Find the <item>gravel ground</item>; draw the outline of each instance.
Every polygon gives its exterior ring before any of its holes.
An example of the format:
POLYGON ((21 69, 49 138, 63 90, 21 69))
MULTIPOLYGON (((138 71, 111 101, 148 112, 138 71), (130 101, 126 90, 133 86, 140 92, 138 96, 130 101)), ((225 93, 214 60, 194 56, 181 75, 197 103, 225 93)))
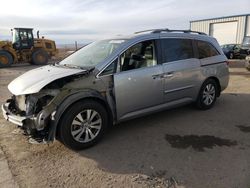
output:
MULTIPOLYGON (((0 113, 0 144, 14 179, 20 187, 173 187, 187 187, 198 188, 202 187, 221 188, 243 188, 250 187, 250 118, 249 114, 250 98, 250 73, 240 66, 233 66, 230 70, 231 77, 229 87, 221 95, 213 109, 206 111, 195 110, 191 105, 166 111, 123 123, 111 129, 101 143, 89 149, 78 152, 70 150, 57 141, 50 145, 32 145, 27 142, 27 138, 19 131, 16 126, 4 120, 0 113)), ((10 95, 6 86, 14 78, 35 66, 23 65, 0 69, 0 103, 4 102, 10 95)))

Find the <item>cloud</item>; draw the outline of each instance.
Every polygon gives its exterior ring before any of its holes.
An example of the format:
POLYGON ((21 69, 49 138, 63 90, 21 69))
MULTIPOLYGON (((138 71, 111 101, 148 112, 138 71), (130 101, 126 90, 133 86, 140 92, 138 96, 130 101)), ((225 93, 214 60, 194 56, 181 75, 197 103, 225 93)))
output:
POLYGON ((82 29, 78 29, 68 30, 62 29, 60 30, 45 30, 44 29, 43 34, 48 35, 89 35, 102 34, 100 33, 99 33, 95 30, 82 29))
POLYGON ((212 0, 208 1, 192 0, 179 1, 171 0, 159 0, 155 1, 149 0, 128 0, 124 1, 110 0, 104 0, 100 1, 96 0, 73 0, 69 1, 65 0, 42 0, 38 1, 30 0, 10 0, 1 2, 1 7, 7 7, 1 9, 0 14, 1 19, 0 24, 0 38, 3 38, 10 34, 10 28, 17 27, 31 27, 40 30, 41 35, 44 35, 61 43, 70 43, 76 40, 89 41, 108 37, 120 34, 128 34, 140 30, 152 28, 164 28, 185 29, 189 29, 189 21, 192 20, 239 14, 250 13, 250 0, 244 0, 233 1, 223 0, 212 0))

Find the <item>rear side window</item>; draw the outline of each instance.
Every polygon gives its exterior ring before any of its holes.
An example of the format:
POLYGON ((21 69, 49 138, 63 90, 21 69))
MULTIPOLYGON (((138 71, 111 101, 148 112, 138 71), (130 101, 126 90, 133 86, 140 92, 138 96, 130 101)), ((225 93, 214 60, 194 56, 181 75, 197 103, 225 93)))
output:
POLYGON ((213 47, 210 43, 203 41, 197 41, 197 46, 199 55, 199 59, 201 59, 214 56, 219 55, 219 53, 214 46, 213 47))
POLYGON ((163 62, 169 62, 174 61, 187 59, 194 58, 193 48, 192 44, 192 40, 188 39, 163 39, 161 43, 162 49, 163 62))

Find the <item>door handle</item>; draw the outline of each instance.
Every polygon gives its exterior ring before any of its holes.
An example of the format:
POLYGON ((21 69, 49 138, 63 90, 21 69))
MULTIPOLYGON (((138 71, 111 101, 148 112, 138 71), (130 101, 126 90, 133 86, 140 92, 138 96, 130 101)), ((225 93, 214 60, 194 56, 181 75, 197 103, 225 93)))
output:
POLYGON ((152 77, 153 79, 160 78, 164 75, 162 74, 155 74, 157 75, 152 75, 152 77))
POLYGON ((169 78, 173 77, 174 72, 169 72, 165 74, 164 73, 163 78, 169 78))
POLYGON ((160 78, 161 79, 173 77, 173 73, 175 72, 170 72, 161 74, 153 75, 152 74, 153 79, 160 78))

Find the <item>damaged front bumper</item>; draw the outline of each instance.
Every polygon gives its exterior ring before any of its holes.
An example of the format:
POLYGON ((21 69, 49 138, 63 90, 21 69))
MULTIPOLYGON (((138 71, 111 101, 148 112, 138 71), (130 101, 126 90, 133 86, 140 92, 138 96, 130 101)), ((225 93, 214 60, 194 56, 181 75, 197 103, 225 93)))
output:
MULTIPOLYGON (((30 116, 22 116, 18 114, 12 113, 10 105, 12 104, 9 102, 7 102, 1 106, 2 111, 4 118, 8 121, 17 125, 22 129, 23 129, 26 135, 29 135, 34 139, 40 142, 47 143, 52 142, 54 141, 54 137, 50 136, 49 131, 50 133, 49 125, 49 121, 52 117, 52 115, 56 113, 53 110, 50 114, 48 110, 43 110, 35 116, 34 115, 30 116)), ((53 121, 52 119, 51 122, 53 121)))
POLYGON ((34 117, 20 116, 13 114, 9 109, 9 107, 10 103, 7 103, 3 104, 1 108, 2 108, 3 115, 6 120, 11 122, 19 126, 23 126, 25 121, 28 120, 36 121, 35 120, 35 118, 34 117))

